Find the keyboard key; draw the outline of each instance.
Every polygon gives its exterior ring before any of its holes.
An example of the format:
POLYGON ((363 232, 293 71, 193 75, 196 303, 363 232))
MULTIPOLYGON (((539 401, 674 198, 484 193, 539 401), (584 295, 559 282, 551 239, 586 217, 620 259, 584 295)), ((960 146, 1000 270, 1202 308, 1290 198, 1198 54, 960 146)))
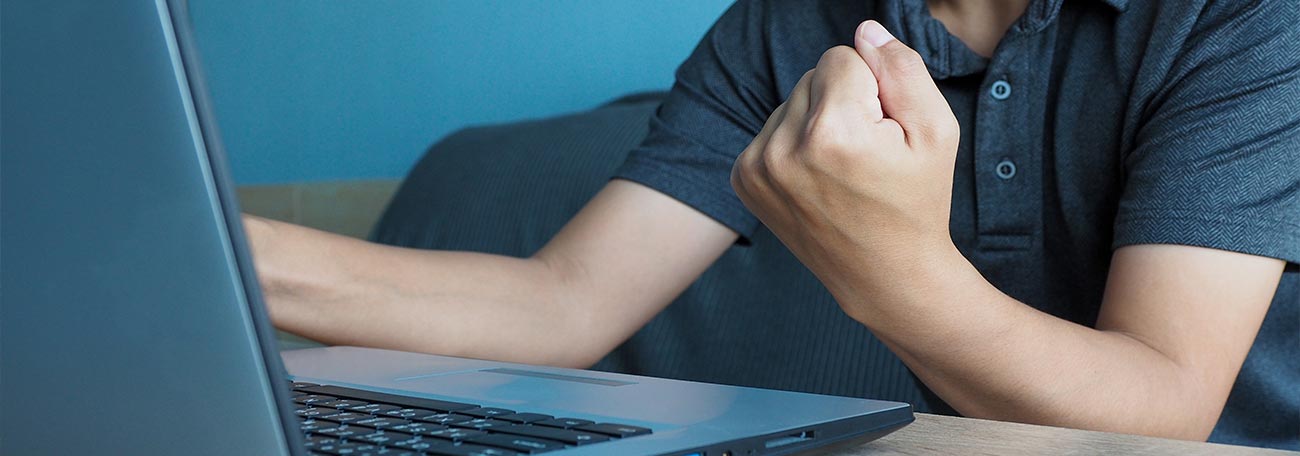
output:
POLYGON ((417 437, 399 441, 390 442, 387 446, 411 451, 424 452, 434 448, 447 447, 451 447, 455 445, 451 442, 442 440, 417 437))
POLYGON ((374 429, 358 426, 342 425, 338 427, 310 431, 315 434, 324 435, 342 439, 346 439, 373 433, 374 429))
POLYGON ((389 445, 395 442, 409 440, 416 437, 415 435, 399 432, 395 432, 388 430, 383 431, 374 431, 371 433, 350 438, 349 441, 359 441, 377 445, 389 445))
POLYGON ((557 418, 555 419, 544 420, 532 423, 533 425, 552 427, 566 429, 574 428, 587 425, 595 424, 594 421, 571 418, 557 418))
POLYGON ((456 412, 460 414, 473 416, 479 418, 490 418, 499 416, 516 414, 511 410, 499 408, 476 408, 474 409, 469 409, 458 411, 456 412))
POLYGON ((361 405, 349 408, 349 410, 376 415, 381 415, 392 411, 399 410, 403 407, 387 404, 365 403, 365 405, 361 405))
POLYGON ((344 442, 331 445, 324 445, 316 448, 312 451, 333 455, 345 455, 354 456, 376 454, 381 448, 377 446, 373 445, 356 442, 344 442))
POLYGON ((534 437, 557 441, 572 445, 580 445, 610 441, 611 437, 599 434, 539 426, 516 425, 512 426, 493 428, 492 432, 534 437))
POLYGON ((508 450, 477 445, 463 444, 458 444, 442 447, 435 447, 427 450, 427 454, 438 456, 514 456, 520 454, 516 452, 508 450))
POLYGON ((312 436, 315 437, 321 437, 325 440, 319 441, 321 442, 311 449, 315 454, 325 454, 319 452, 323 449, 332 449, 346 442, 342 440, 323 436, 312 436))
POLYGON ((591 432, 623 438, 653 433, 650 429, 642 427, 612 423, 601 423, 576 427, 575 430, 591 432))
POLYGON ((312 404, 332 401, 338 399, 335 397, 326 395, 308 394, 309 395, 300 396, 293 399, 293 401, 299 404, 312 404))
POLYGON ((470 438, 488 434, 480 430, 468 429, 449 428, 442 430, 421 434, 424 436, 437 438, 459 442, 470 438))
POLYGON ((383 413, 384 416, 396 417, 406 419, 412 419, 418 416, 427 416, 438 412, 429 410, 409 408, 403 408, 401 409, 393 410, 383 413))
POLYGON ((443 425, 448 425, 468 421, 474 419, 474 417, 456 414, 435 414, 429 416, 421 417, 417 417, 418 420, 431 423, 443 425))
POLYGON ((334 414, 340 412, 336 409, 323 407, 303 407, 295 410, 295 414, 300 417, 313 417, 324 414, 334 414))
POLYGON ((327 436, 319 435, 308 435, 305 440, 305 447, 310 450, 320 445, 336 443, 338 442, 338 440, 327 436))
POLYGON ((449 424, 452 426, 464 428, 468 428, 482 430, 486 430, 498 427, 507 426, 513 426, 514 424, 509 422, 487 418, 480 418, 467 421, 449 424))
POLYGON ((418 422, 413 422, 409 424, 396 426, 388 428, 386 430, 402 432, 419 435, 425 435, 432 432, 449 429, 445 426, 430 423, 418 422))
MULTIPOLYGON (((411 424, 411 421, 398 418, 386 417, 368 417, 365 419, 359 420, 349 423, 350 424, 358 426, 363 426, 376 429, 383 429, 402 425, 411 424)), ((329 419, 329 417, 325 417, 324 419, 329 419)))
POLYGON ((500 420, 523 424, 533 423, 540 421, 553 419, 553 416, 535 413, 515 413, 515 414, 496 416, 495 418, 500 420))
POLYGON ((346 411, 334 410, 333 413, 323 413, 316 416, 313 418, 320 420, 324 420, 346 424, 366 419, 374 418, 371 415, 346 411))
POLYGON ((388 447, 384 447, 377 451, 370 453, 359 453, 353 456, 425 456, 425 454, 420 452, 388 447))
POLYGON ((300 427, 301 431, 307 433, 330 429, 338 428, 343 426, 342 424, 334 422, 319 420, 308 420, 300 423, 300 427))
POLYGON ((477 405, 405 396, 334 386, 325 385, 305 388, 301 390, 314 394, 334 396, 371 402, 376 402, 403 406, 403 408, 419 408, 447 412, 477 408, 477 405))
POLYGON ((472 438, 466 441, 473 443, 509 449, 510 450, 529 454, 547 452, 565 448, 564 443, 531 437, 501 434, 491 434, 472 438))
POLYGON ((349 409, 355 407, 368 405, 369 403, 361 401, 346 399, 340 399, 332 401, 324 402, 312 404, 317 406, 334 408, 339 409, 349 409))

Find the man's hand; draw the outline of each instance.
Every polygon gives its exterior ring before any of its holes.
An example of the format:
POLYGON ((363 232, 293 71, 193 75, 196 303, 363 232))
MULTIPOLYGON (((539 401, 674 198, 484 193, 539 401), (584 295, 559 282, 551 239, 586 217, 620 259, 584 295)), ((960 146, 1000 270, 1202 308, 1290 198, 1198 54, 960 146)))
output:
MULTIPOLYGON (((730 182, 743 202, 827 285, 835 288, 835 272, 868 266, 859 263, 865 257, 912 255, 932 249, 952 251, 949 224, 954 166, 960 130, 947 102, 935 85, 918 54, 897 40, 875 21, 866 21, 856 31, 856 49, 840 45, 825 52, 816 68, 805 74, 786 101, 772 115, 760 133, 736 161, 730 182)), ((861 321, 860 309, 844 309, 861 321)))

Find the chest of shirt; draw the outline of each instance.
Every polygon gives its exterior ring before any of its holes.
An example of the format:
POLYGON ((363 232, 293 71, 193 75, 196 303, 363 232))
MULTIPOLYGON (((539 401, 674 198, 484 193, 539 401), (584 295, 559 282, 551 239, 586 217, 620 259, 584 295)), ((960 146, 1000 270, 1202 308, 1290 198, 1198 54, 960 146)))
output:
MULTIPOLYGON (((1123 185, 1123 149, 1131 130, 1131 69, 1115 50, 1113 23, 1096 10, 1064 8, 1052 21, 1033 31, 1009 32, 991 58, 980 58, 950 35, 936 36, 937 21, 927 17, 880 17, 922 55, 961 125, 961 140, 955 165, 951 232, 956 245, 988 279, 1005 292, 1028 302, 1049 302, 1063 295, 1075 295, 1079 302, 1099 303, 1101 296, 1079 290, 1101 290, 1109 262, 1114 220, 1123 185)), ((787 50, 791 55, 774 55, 777 88, 784 97, 826 48, 837 45, 833 33, 858 21, 847 19, 829 28, 824 40, 806 40, 787 50)))

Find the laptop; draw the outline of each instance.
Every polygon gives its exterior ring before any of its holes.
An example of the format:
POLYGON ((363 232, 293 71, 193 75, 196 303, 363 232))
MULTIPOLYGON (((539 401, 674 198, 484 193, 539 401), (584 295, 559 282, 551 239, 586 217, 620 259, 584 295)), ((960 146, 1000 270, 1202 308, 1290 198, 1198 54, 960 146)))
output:
POLYGON ((0 18, 0 297, 0 454, 243 454, 250 455, 365 454, 508 455, 513 454, 731 456, 792 453, 861 443, 898 429, 914 419, 908 404, 349 347, 333 347, 279 352, 263 304, 182 2, 166 0, 6 1, 0 18))

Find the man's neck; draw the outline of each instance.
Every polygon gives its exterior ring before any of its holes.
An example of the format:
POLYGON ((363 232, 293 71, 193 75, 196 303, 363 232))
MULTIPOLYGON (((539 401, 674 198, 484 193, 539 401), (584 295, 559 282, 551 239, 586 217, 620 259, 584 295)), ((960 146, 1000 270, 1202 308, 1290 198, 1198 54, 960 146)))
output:
POLYGON ((932 16, 944 24, 948 31, 965 43, 971 49, 982 56, 990 57, 1007 30, 1024 12, 1031 0, 926 0, 932 16))

